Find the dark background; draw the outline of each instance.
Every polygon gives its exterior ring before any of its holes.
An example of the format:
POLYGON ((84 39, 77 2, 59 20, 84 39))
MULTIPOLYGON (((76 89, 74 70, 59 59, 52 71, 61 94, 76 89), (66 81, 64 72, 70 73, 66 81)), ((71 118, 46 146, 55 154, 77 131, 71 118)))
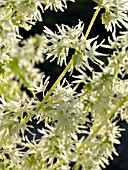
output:
MULTIPOLYGON (((37 24, 29 31, 28 32, 23 29, 20 29, 20 33, 25 39, 29 37, 31 35, 37 34, 41 34, 43 30, 43 27, 46 26, 52 30, 53 32, 58 30, 57 29, 55 25, 56 24, 60 25, 63 24, 67 25, 71 27, 77 25, 79 21, 78 22, 79 19, 85 23, 85 28, 84 33, 87 29, 94 12, 94 7, 97 5, 91 0, 79 0, 74 3, 70 2, 68 2, 68 9, 66 9, 64 13, 60 11, 56 12, 48 10, 43 14, 42 13, 43 21, 44 22, 37 22, 37 24)), ((110 164, 111 165, 107 166, 107 170, 128 170, 128 148, 127 150, 128 144, 128 125, 124 122, 119 122, 120 126, 126 129, 126 131, 122 132, 121 145, 117 146, 116 147, 118 151, 119 155, 118 157, 113 155, 115 160, 111 161, 110 159, 110 164)), ((56 61, 55 61, 51 63, 48 61, 43 62, 45 63, 41 63, 35 67, 38 67, 43 71, 45 72, 46 76, 50 76, 50 82, 47 90, 50 88, 60 74, 64 67, 60 68, 60 67, 56 65, 56 61)), ((104 27, 105 26, 101 24, 101 14, 105 11, 103 10, 102 9, 96 20, 90 33, 88 38, 97 37, 95 36, 99 35, 98 41, 101 42, 105 38, 107 42, 107 39, 108 35, 112 35, 106 31, 104 27)), ((36 132, 38 137, 40 137, 41 136, 37 133, 36 126, 36 121, 33 121, 33 125, 35 126, 35 134, 36 132)), ((71 81, 71 79, 67 73, 66 75, 68 80, 71 81)), ((107 53, 111 51, 103 51, 103 49, 99 49, 101 50, 101 52, 107 53)), ((103 57, 103 61, 107 64, 107 59, 103 57)), ((94 65, 95 70, 99 71, 98 67, 94 65)), ((41 96, 39 94, 39 99, 42 100, 41 96)), ((70 50, 70 54, 74 53, 70 50)), ((70 57, 69 55, 69 59, 70 61, 70 57)), ((120 30, 116 31, 119 32, 120 30)))

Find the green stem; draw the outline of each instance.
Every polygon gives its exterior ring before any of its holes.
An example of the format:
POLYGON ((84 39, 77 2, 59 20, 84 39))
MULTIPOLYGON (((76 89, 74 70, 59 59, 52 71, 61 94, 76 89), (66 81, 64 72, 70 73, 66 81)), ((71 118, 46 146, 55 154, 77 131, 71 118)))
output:
MULTIPOLYGON (((49 97, 50 96, 57 85, 62 79, 70 68, 72 64, 72 58, 70 61, 63 71, 53 85, 46 95, 43 100, 40 104, 35 110, 35 112, 38 112, 43 106, 47 101, 49 97)), ((31 118, 35 115, 33 114, 31 114, 31 117, 28 117, 24 119, 19 123, 23 124, 26 124, 30 119, 31 118)))
POLYGON ((95 12, 91 21, 87 30, 85 34, 85 35, 86 40, 88 36, 94 23, 99 12, 101 8, 102 7, 98 6, 95 12))
POLYGON ((48 99, 50 95, 51 95, 53 91, 56 87, 57 85, 62 79, 70 68, 72 64, 72 58, 70 61, 63 71, 53 85, 46 95, 43 100, 40 104, 36 109, 35 111, 38 112, 42 107, 48 99))

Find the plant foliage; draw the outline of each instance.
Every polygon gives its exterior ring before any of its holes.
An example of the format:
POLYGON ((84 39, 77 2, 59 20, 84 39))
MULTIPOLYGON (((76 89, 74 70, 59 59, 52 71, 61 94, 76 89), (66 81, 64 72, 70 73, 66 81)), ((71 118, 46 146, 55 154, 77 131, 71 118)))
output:
POLYGON ((42 21, 41 12, 45 13, 48 8, 57 12, 59 10, 64 11, 67 7, 67 0, 12 0, 8 1, 4 0, 0 0, 0 169, 5 170, 67 170, 71 169, 71 163, 75 162, 72 169, 77 170, 81 168, 84 170, 100 170, 109 164, 109 158, 113 159, 113 153, 118 155, 114 144, 120 144, 119 138, 122 130, 117 124, 119 120, 126 120, 128 123, 128 80, 125 78, 128 73, 128 1, 122 0, 94 0, 97 4, 94 15, 87 30, 85 36, 83 32, 84 26, 83 22, 79 20, 75 27, 70 27, 66 25, 56 25, 58 32, 52 32, 49 28, 45 27, 41 35, 36 35, 25 40, 19 33, 19 27, 29 30, 38 21, 42 21), (46 92, 49 80, 38 68, 34 65, 50 58, 51 62, 57 57, 57 62, 60 66, 65 65, 65 68, 61 74, 48 92, 46 92), (105 10, 101 17, 106 30, 111 32, 112 36, 108 38, 108 45, 103 41, 98 44, 98 37, 88 39, 89 33, 99 12, 103 7, 105 10), (44 126, 38 128, 38 132, 43 136, 38 140, 36 135, 33 131, 33 127, 29 123, 35 119, 38 124, 44 123, 44 126), (109 57, 105 54, 98 51, 99 47, 110 49, 112 53, 109 57), (97 73, 90 64, 90 61, 96 64, 102 70, 97 73), (69 83, 64 77, 67 72, 75 79, 69 83), (25 91, 20 90, 23 84, 32 94, 32 97, 28 96, 25 91), (118 36, 116 32, 117 26, 126 28, 118 36), (67 59, 69 55, 69 49, 73 49, 74 52, 68 64, 67 59), (109 64, 105 64, 102 59, 102 56, 106 56, 109 64), (43 100, 39 101, 37 94, 41 92, 43 100), (87 68, 90 71, 92 76, 88 76, 86 72, 87 68), (78 94, 77 89, 82 84, 82 89, 78 94), (32 135, 31 141, 26 134, 26 132, 32 135), (74 75, 74 70, 78 71, 79 75, 74 75))

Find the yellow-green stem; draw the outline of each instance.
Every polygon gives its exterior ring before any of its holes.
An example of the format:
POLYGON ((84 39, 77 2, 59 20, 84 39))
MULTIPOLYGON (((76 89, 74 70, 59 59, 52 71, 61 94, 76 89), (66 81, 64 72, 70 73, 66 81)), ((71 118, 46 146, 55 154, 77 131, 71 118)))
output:
POLYGON ((72 58, 70 61, 63 71, 53 85, 46 95, 43 100, 40 104, 36 109, 35 111, 38 112, 42 107, 48 99, 50 95, 51 95, 53 91, 56 87, 57 85, 62 79, 70 68, 72 64, 72 58))
POLYGON ((85 34, 85 38, 87 38, 90 32, 95 20, 96 20, 96 18, 101 8, 102 7, 98 6, 95 12, 91 21, 87 30, 85 34))

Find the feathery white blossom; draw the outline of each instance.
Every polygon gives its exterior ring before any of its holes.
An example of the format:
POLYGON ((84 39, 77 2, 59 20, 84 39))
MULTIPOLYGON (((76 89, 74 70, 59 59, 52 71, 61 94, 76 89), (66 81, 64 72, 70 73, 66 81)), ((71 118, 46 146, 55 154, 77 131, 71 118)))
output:
POLYGON ((23 41, 19 34, 19 27, 29 30, 36 21, 42 21, 40 10, 44 13, 47 8, 63 11, 67 6, 67 0, 28 0, 12 1, 0 0, 0 51, 0 110, 0 169, 26 170, 30 169, 47 170, 67 170, 71 169, 71 163, 75 161, 74 170, 82 169, 99 170, 109 164, 109 158, 113 159, 113 154, 118 155, 114 144, 120 144, 119 139, 122 130, 117 124, 117 118, 128 122, 128 80, 124 78, 128 73, 128 31, 121 32, 120 36, 116 36, 116 25, 120 26, 121 22, 127 30, 127 1, 123 0, 102 0, 104 1, 94 0, 97 2, 102 2, 100 7, 105 8, 105 12, 102 16, 102 21, 108 31, 113 31, 112 38, 108 39, 109 45, 105 45, 103 41, 99 44, 96 37, 91 39, 85 38, 83 33, 84 25, 80 20, 77 26, 71 28, 66 25, 57 26, 58 32, 54 33, 46 27, 42 35, 36 35, 23 41), (36 68, 34 68, 35 63, 44 62, 43 54, 52 60, 56 57, 60 65, 66 63, 69 52, 69 49, 74 49, 74 53, 72 57, 73 64, 70 69, 73 70, 74 66, 79 72, 78 76, 73 76, 73 71, 71 73, 75 80, 70 84, 65 79, 55 87, 55 83, 51 90, 46 93, 49 80, 48 76, 44 81, 44 75, 36 68), (108 60, 108 64, 104 65, 102 61, 95 57, 105 55, 98 52, 98 47, 105 47, 113 50, 108 60), (103 71, 97 73, 90 65, 89 59, 99 66, 103 71), (21 90, 23 83, 32 93, 34 97, 31 98, 21 90), (35 119, 38 125, 37 132, 40 133, 40 138, 34 133, 35 127, 28 124, 35 119), (43 91, 43 102, 39 101, 36 94, 43 91), (82 82, 82 90, 78 93, 76 89, 82 82), (91 72, 93 76, 89 77, 86 72, 87 67, 91 72), (31 139, 25 134, 31 135, 31 139), (19 46, 19 41, 22 46, 19 46))
POLYGON ((127 13, 128 11, 128 1, 116 0, 103 0, 101 5, 104 9, 105 7, 105 13, 102 14, 102 23, 105 24, 105 29, 106 27, 107 31, 112 31, 110 32, 114 31, 115 33, 116 29, 116 26, 121 27, 122 27, 122 25, 128 29, 128 23, 127 25, 128 19, 127 13))
POLYGON ((62 24, 61 26, 56 25, 58 29, 58 32, 54 33, 49 29, 46 26, 44 30, 44 31, 46 34, 47 40, 48 38, 49 43, 47 47, 48 52, 47 53, 47 59, 52 57, 51 61, 57 58, 57 63, 61 65, 62 67, 63 61, 66 65, 66 57, 67 57, 69 52, 69 48, 77 48, 77 47, 79 43, 79 39, 82 34, 83 30, 84 27, 83 22, 79 21, 79 22, 80 23, 73 28, 69 28, 71 27, 62 24))

